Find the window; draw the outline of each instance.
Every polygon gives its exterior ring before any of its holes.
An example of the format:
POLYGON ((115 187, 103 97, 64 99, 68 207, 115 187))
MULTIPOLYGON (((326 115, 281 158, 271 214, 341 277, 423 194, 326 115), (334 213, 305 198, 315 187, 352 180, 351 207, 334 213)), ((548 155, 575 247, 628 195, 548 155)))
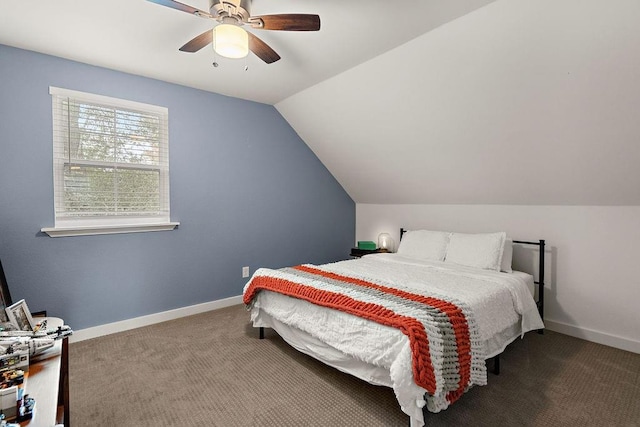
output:
POLYGON ((168 140, 168 110, 162 107, 51 87, 53 111, 53 151, 55 227, 42 229, 51 236, 87 234, 107 234, 125 232, 150 231, 173 229, 178 224, 170 222, 168 140))

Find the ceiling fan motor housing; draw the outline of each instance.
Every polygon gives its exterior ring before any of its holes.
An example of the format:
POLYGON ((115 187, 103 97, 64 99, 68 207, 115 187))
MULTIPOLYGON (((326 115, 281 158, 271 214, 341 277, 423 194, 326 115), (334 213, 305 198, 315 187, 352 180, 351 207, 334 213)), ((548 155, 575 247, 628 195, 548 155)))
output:
POLYGON ((221 22, 230 20, 227 18, 233 18, 238 21, 239 26, 240 24, 249 22, 251 1, 249 0, 213 0, 210 8, 210 12, 215 18, 217 20, 221 22))

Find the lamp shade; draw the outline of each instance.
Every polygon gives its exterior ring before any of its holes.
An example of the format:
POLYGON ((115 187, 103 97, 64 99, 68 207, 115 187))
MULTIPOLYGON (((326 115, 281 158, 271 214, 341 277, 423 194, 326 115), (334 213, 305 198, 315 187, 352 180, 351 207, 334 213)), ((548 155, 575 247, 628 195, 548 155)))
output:
POLYGON ((213 46, 216 53, 224 57, 235 59, 247 57, 249 51, 248 42, 248 35, 246 31, 237 25, 225 24, 219 24, 213 30, 213 46))
POLYGON ((385 250, 389 252, 393 252, 395 243, 393 239, 390 234, 386 233, 381 233, 378 237, 378 249, 383 250, 385 250))

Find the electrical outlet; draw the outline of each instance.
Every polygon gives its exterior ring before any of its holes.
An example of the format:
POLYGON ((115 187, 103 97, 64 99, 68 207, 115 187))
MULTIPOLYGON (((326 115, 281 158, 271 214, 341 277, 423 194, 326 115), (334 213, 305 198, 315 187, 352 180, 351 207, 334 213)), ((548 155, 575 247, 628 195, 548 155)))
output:
POLYGON ((244 278, 248 278, 250 273, 249 272, 249 266, 246 266, 242 268, 242 277, 244 278))

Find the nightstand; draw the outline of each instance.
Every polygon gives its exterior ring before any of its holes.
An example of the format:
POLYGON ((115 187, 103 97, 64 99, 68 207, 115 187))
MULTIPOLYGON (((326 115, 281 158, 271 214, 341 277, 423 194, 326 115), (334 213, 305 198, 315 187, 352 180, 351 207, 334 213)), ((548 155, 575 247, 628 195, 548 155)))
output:
POLYGON ((365 255, 379 253, 384 253, 389 252, 385 249, 371 249, 373 250, 366 249, 352 248, 350 254, 350 256, 355 257, 361 257, 365 255))

